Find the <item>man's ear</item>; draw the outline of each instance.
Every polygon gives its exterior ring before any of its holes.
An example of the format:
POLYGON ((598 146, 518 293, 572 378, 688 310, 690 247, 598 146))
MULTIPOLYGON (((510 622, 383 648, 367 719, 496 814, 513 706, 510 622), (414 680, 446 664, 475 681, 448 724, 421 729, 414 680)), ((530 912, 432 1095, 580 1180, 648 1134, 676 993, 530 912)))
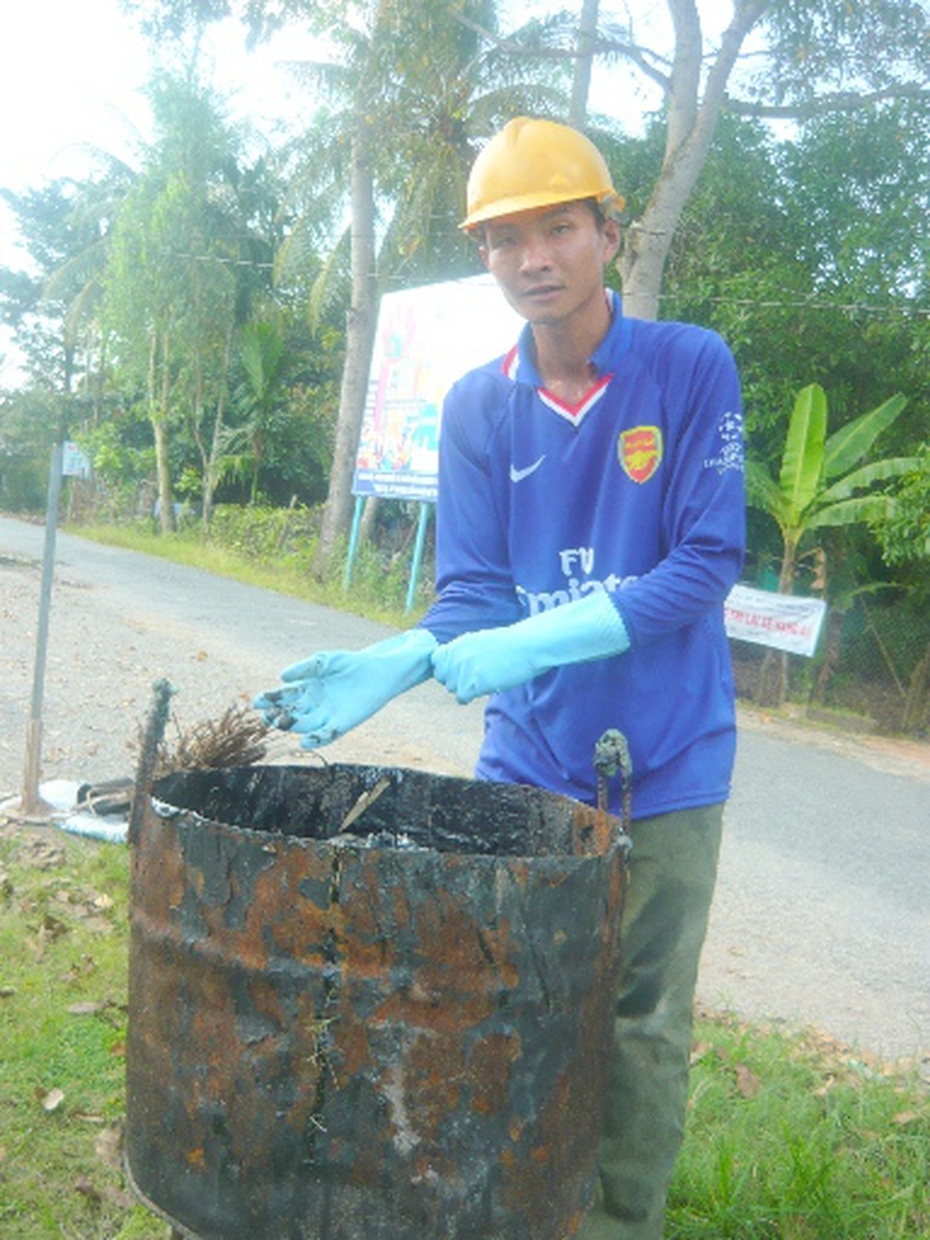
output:
POLYGON ((605 265, 615 257, 620 247, 621 239, 621 230, 619 222, 611 217, 603 222, 601 230, 604 242, 604 261, 605 265))
POLYGON ((482 263, 485 269, 489 269, 488 252, 487 246, 481 242, 478 246, 478 252, 482 263))

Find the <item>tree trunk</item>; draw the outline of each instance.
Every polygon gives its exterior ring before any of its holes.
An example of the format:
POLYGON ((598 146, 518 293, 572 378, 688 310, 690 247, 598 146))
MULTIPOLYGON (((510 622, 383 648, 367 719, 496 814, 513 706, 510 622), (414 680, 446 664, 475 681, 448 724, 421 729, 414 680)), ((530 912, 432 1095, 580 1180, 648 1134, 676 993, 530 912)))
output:
POLYGON ((169 436, 165 417, 156 412, 151 416, 156 462, 157 488, 157 517, 161 533, 172 533, 175 528, 173 497, 171 486, 169 455, 169 436))
POLYGON ((588 102, 596 37, 599 8, 599 0, 583 0, 575 46, 575 57, 568 124, 576 128, 583 128, 587 119, 588 102))
POLYGON ((348 535, 353 505, 351 487, 360 430, 366 401, 377 314, 374 225, 375 215, 374 192, 367 122, 360 120, 353 139, 351 166, 351 258, 352 280, 351 304, 347 317, 346 348, 332 466, 313 570, 318 576, 326 570, 340 536, 348 535))
POLYGON ((701 93, 703 41, 700 19, 694 0, 667 0, 675 31, 675 56, 667 94, 668 109, 667 140, 663 164, 654 192, 641 218, 629 226, 618 263, 623 289, 624 313, 636 318, 657 319, 664 266, 682 211, 703 168, 726 95, 727 83, 745 39, 773 0, 750 0, 736 7, 733 20, 725 32, 701 93))
MULTIPOLYGON (((757 698, 760 704, 780 708, 787 699, 789 684, 789 653, 769 648, 764 656, 759 673, 757 698)), ((783 549, 783 556, 779 574, 778 591, 783 594, 792 594, 796 573, 797 543, 791 539, 786 538, 783 549)))
POLYGON ((930 644, 927 649, 910 676, 902 719, 901 727, 904 732, 922 732, 930 723, 930 644))
POLYGON ((162 344, 159 332, 155 330, 151 340, 149 360, 149 415, 153 430, 156 465, 157 497, 157 519, 162 533, 172 533, 175 527, 172 486, 171 481, 167 414, 169 393, 168 344, 167 337, 162 344), (159 356, 161 352, 161 372, 159 384, 159 356))
POLYGON ((826 613, 825 631, 822 643, 822 653, 820 665, 811 699, 812 703, 826 705, 830 682, 836 669, 840 664, 843 653, 843 629, 847 613, 832 606, 826 613))
POLYGON ((228 393, 227 378, 230 372, 234 325, 230 323, 225 337, 223 359, 223 378, 217 398, 209 452, 204 464, 202 487, 202 527, 205 534, 209 536, 214 506, 214 497, 222 472, 222 449, 225 426, 225 417, 228 393))
POLYGON ((378 512, 381 502, 378 496, 373 495, 366 498, 359 528, 359 544, 372 540, 378 516, 378 512))

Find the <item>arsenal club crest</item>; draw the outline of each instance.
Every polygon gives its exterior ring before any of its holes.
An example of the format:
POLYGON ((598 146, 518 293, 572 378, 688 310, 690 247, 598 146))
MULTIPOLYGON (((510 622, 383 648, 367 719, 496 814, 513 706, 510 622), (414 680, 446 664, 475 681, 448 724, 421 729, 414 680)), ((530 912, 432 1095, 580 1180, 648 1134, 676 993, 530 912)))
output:
POLYGON ((647 482, 655 473, 662 458, 663 448, 661 430, 655 426, 640 426, 621 432, 618 442, 618 455, 621 466, 633 482, 640 484, 647 482))

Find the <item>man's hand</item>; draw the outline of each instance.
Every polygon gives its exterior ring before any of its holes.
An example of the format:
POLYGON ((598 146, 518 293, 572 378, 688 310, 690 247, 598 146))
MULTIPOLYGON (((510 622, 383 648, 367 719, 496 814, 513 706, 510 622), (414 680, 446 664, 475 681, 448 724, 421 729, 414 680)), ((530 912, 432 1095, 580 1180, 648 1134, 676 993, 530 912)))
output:
POLYGON ((396 696, 428 678, 431 673, 431 656, 437 645, 435 638, 425 629, 414 629, 358 651, 319 652, 285 669, 280 675, 285 686, 259 695, 252 704, 262 712, 268 725, 301 735, 303 748, 311 748, 331 743, 370 717, 396 696))

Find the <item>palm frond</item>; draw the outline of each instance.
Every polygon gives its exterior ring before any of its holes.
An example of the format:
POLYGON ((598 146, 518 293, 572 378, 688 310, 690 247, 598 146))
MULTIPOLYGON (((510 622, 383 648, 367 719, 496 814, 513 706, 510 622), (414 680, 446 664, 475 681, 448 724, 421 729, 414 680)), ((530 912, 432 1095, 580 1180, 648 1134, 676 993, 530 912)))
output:
POLYGON ((322 321, 330 301, 335 299, 337 274, 344 279, 348 257, 350 231, 347 227, 341 235, 336 244, 330 251, 311 287, 307 308, 307 316, 312 328, 316 330, 322 321))

